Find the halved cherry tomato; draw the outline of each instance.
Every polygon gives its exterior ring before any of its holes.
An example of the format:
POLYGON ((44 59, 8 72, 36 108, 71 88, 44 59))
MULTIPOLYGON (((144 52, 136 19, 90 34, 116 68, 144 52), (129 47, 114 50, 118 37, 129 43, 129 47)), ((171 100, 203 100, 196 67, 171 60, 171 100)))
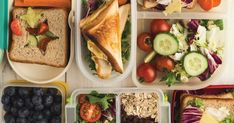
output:
POLYGON ((21 26, 19 20, 13 20, 11 23, 10 28, 11 26, 11 30, 15 35, 20 36, 22 35, 22 31, 21 26))
POLYGON ((162 72, 165 70, 170 71, 174 69, 175 65, 174 61, 171 59, 167 57, 161 56, 157 56, 159 57, 156 57, 155 61, 155 65, 156 69, 162 72))
POLYGON ((125 4, 129 1, 127 0, 118 0, 119 7, 120 6, 125 4))
POLYGON ((220 5, 221 4, 221 0, 213 0, 213 7, 216 7, 220 5))
POLYGON ((152 39, 151 34, 147 32, 144 32, 140 34, 137 39, 137 44, 140 49, 146 52, 148 52, 152 51, 152 39))
POLYGON ((88 102, 86 95, 87 94, 81 94, 78 96, 78 100, 79 104, 83 104, 87 102, 88 102))
POLYGON ((162 32, 169 32, 171 27, 171 26, 166 20, 162 19, 156 19, 152 21, 151 24, 150 29, 151 27, 151 32, 153 35, 154 36, 159 33, 162 32))
POLYGON ((156 79, 157 75, 157 73, 155 69, 151 64, 147 63, 142 63, 144 64, 140 64, 137 69, 137 76, 140 77, 140 81, 145 81, 143 82, 151 83, 156 79))
POLYGON ((95 104, 88 103, 84 103, 84 105, 83 103, 80 109, 80 115, 82 119, 90 123, 92 123, 98 121, 101 117, 101 109, 99 105, 95 104))
POLYGON ((39 27, 38 34, 43 34, 49 30, 49 28, 47 24, 45 23, 40 23, 39 27))
POLYGON ((214 4, 213 0, 198 0, 198 3, 201 7, 203 9, 206 11, 208 11, 212 9, 214 4))

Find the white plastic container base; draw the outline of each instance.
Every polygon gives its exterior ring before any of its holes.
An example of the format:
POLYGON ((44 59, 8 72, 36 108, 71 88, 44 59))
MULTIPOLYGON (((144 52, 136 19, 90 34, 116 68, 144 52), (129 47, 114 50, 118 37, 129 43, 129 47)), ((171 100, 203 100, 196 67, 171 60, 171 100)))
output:
POLYGON ((168 102, 164 102, 164 96, 162 91, 157 89, 148 89, 140 88, 142 89, 134 88, 121 88, 123 89, 112 88, 106 89, 108 88, 98 88, 94 89, 78 89, 73 92, 71 96, 71 101, 70 103, 66 105, 65 111, 66 117, 66 123, 75 123, 73 122, 77 121, 76 116, 77 115, 76 108, 78 102, 77 101, 77 96, 81 94, 88 94, 92 91, 97 91, 98 93, 109 94, 116 94, 116 116, 116 123, 121 123, 121 119, 120 114, 121 114, 120 107, 121 109, 120 97, 119 95, 123 93, 157 93, 159 98, 158 100, 159 104, 157 105, 161 108, 158 109, 159 113, 159 123, 170 123, 170 105, 168 102))
MULTIPOLYGON (((0 97, 2 97, 4 89, 8 87, 30 87, 34 88, 32 87, 37 88, 53 88, 57 89, 60 93, 62 97, 62 111, 61 118, 62 122, 60 123, 65 123, 65 103, 66 103, 65 101, 66 95, 63 89, 58 86, 50 84, 46 85, 39 85, 27 83, 15 82, 17 83, 7 84, 2 87, 1 86, 0 97)), ((4 118, 5 111, 3 110, 3 106, 1 102, 0 105, 0 121, 1 123, 5 123, 4 118)))
MULTIPOLYGON (((182 12, 181 13, 177 13, 177 12, 167 16, 168 17, 172 18, 179 17, 188 16, 192 14, 192 15, 194 14, 198 14, 202 17, 206 17, 204 16, 212 14, 215 15, 217 17, 224 17, 227 12, 229 8, 230 3, 231 5, 231 0, 222 0, 220 5, 217 7, 212 8, 209 12, 208 10, 208 12, 202 9, 199 4, 195 4, 197 5, 192 9, 190 9, 182 8, 182 12)), ((137 7, 138 15, 140 16, 137 16, 142 18, 147 17, 154 17, 159 16, 164 17, 162 16, 167 17, 162 13, 164 12, 156 10, 148 9, 143 9, 138 3, 137 7)))
POLYGON ((135 44, 134 46, 136 39, 136 25, 135 27, 136 21, 136 2, 135 0, 131 0, 131 38, 130 47, 131 45, 130 57, 129 61, 124 66, 124 73, 122 74, 120 74, 116 72, 112 72, 112 74, 110 78, 105 80, 104 79, 100 79, 98 76, 94 75, 93 76, 94 71, 91 71, 88 64, 86 59, 85 59, 87 48, 84 47, 82 42, 84 41, 82 38, 81 31, 79 27, 79 23, 81 19, 82 9, 82 5, 81 0, 77 0, 76 14, 75 23, 75 28, 76 36, 75 34, 76 40, 76 62, 82 73, 86 78, 95 83, 99 84, 103 84, 103 86, 107 86, 112 84, 113 83, 121 81, 128 77, 133 67, 133 66, 135 59, 135 44))
MULTIPOLYGON (((9 57, 9 53, 7 51, 7 56, 9 63, 15 72, 22 78, 30 82, 39 84, 43 84, 51 82, 56 80, 63 76, 65 73, 70 67, 73 61, 74 57, 74 27, 72 23, 72 19, 74 18, 73 11, 74 8, 72 6, 72 9, 69 15, 68 19, 68 23, 70 27, 71 31, 70 32, 70 42, 68 47, 69 51, 69 57, 67 65, 65 68, 59 68, 43 65, 35 64, 23 63, 15 62, 11 61, 9 57)), ((14 0, 8 0, 9 10, 8 12, 10 18, 11 16, 11 11, 13 8, 13 4, 14 0)), ((10 23, 9 21, 8 26, 10 23)))
MULTIPOLYGON (((176 84, 169 87, 163 82, 160 81, 162 76, 158 71, 157 79, 152 83, 148 84, 139 82, 136 71, 139 64, 143 63, 144 59, 146 56, 146 54, 137 47, 136 48, 136 52, 137 56, 136 57, 136 61, 135 66, 132 73, 132 78, 134 83, 137 87, 146 88, 159 88, 163 90, 193 90, 203 88, 208 86, 212 84, 212 82, 213 82, 222 75, 222 71, 226 68, 227 50, 226 50, 228 46, 230 39, 229 39, 227 34, 228 32, 228 19, 227 14, 225 17, 221 18, 214 18, 217 19, 223 19, 224 21, 223 41, 224 43, 224 51, 222 59, 223 63, 218 68, 213 75, 209 79, 205 81, 201 81, 197 78, 193 78, 189 79, 189 82, 185 83, 176 83, 176 84)), ((148 17, 146 20, 145 16, 142 20, 142 18, 138 18, 138 34, 139 34, 146 31, 147 32, 151 31, 150 30, 149 28, 150 26, 150 22, 153 20, 152 17, 148 17)), ((182 17, 178 17, 175 19, 201 19, 201 17, 198 15, 200 14, 195 14, 191 15, 182 17)), ((204 17, 203 18, 204 19, 214 19, 213 14, 211 14, 204 17)), ((163 16, 164 17, 159 16, 160 17, 156 17, 153 19, 157 19, 166 18, 163 16)), ((171 19, 171 17, 169 17, 165 19, 171 19)))

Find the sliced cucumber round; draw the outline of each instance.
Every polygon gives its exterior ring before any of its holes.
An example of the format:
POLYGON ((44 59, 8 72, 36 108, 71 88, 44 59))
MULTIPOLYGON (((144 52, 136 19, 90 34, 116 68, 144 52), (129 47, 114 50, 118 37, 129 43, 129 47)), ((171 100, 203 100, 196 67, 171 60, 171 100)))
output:
POLYGON ((154 40, 154 50, 159 54, 165 56, 171 55, 177 52, 179 47, 179 43, 176 37, 169 33, 161 33, 157 34, 154 40))
POLYGON ((186 55, 185 56, 183 62, 183 66, 186 72, 191 76, 197 76, 203 73, 208 67, 208 62, 207 58, 203 55, 197 52, 191 52, 186 55))

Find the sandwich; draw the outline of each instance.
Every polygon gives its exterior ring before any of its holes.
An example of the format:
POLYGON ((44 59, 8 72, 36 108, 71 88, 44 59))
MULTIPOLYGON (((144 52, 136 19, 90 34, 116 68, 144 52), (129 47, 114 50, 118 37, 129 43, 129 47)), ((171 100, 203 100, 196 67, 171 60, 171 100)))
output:
POLYGON ((116 72, 123 73, 124 69, 123 66, 122 55, 122 51, 121 40, 125 25, 127 21, 130 9, 130 4, 127 4, 119 7, 118 0, 110 0, 108 1, 107 1, 100 7, 91 14, 80 21, 80 29, 83 36, 87 43, 87 47, 88 49, 91 53, 91 58, 95 64, 96 73, 100 79, 106 79, 110 77, 113 68, 116 72))
POLYGON ((12 15, 11 30, 12 30, 11 45, 9 51, 9 56, 12 61, 18 62, 35 64, 48 65, 54 67, 64 67, 67 65, 68 57, 68 29, 67 22, 68 14, 66 10, 57 8, 45 9, 34 9, 30 8, 17 8, 13 9, 12 15))
POLYGON ((199 95, 185 94, 181 95, 180 110, 180 122, 183 123, 224 123, 228 122, 229 123, 233 123, 234 121, 234 98, 232 94, 233 93, 223 93, 225 94, 211 95, 199 95))

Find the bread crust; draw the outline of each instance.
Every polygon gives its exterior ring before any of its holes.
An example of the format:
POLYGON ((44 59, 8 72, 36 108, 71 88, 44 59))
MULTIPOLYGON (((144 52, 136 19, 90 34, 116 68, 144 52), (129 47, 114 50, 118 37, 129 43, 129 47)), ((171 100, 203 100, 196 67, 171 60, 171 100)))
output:
MULTIPOLYGON (((52 43, 50 42, 62 41, 60 44, 64 45, 64 47, 60 49, 50 49, 50 53, 52 51, 59 50, 63 50, 63 53, 61 51, 56 53, 64 54, 63 55, 60 59, 64 59, 60 62, 61 61, 56 61, 56 59, 55 57, 49 60, 51 61, 49 63, 48 59, 49 57, 44 55, 40 55, 40 58, 43 58, 44 56, 44 60, 39 61, 37 60, 33 60, 25 56, 26 57, 21 57, 21 58, 14 56, 13 52, 17 49, 16 45, 16 41, 18 41, 18 39, 22 39, 25 35, 24 35, 20 38, 13 34, 11 35, 12 37, 11 41, 11 45, 9 49, 9 58, 13 61, 23 63, 37 64, 44 65, 61 68, 66 67, 66 66, 68 62, 69 51, 68 50, 69 43, 68 36, 68 26, 67 24, 68 14, 67 10, 63 9, 51 8, 53 9, 35 9, 33 10, 39 12, 37 11, 43 12, 48 11, 49 14, 49 11, 53 12, 57 11, 58 12, 64 17, 64 21, 63 21, 65 25, 64 24, 64 29, 61 29, 64 31, 65 35, 62 35, 64 39, 64 40, 60 39, 49 42, 47 49, 50 44, 51 48, 56 43, 52 43), (52 62, 53 60, 53 59, 57 62, 52 62)), ((26 8, 15 8, 12 13, 13 19, 16 19, 16 17, 19 13, 24 14, 28 11, 27 10, 26 8)), ((39 51, 39 48, 35 47, 37 48, 28 48, 27 50, 30 50, 34 52, 38 52, 39 51)), ((50 26, 51 22, 50 24, 48 19, 48 22, 49 28, 54 28, 50 26)), ((21 48, 17 51, 22 50, 22 51, 27 49, 23 48, 21 48)), ((26 42, 25 40, 21 40, 19 41, 26 42)), ((25 29, 21 29, 24 31, 25 31, 25 29)), ((60 35, 57 36, 61 37, 60 35)), ((49 51, 47 50, 46 52, 48 51, 49 54, 49 51)), ((40 53, 36 54, 38 55, 40 53)), ((21 24, 22 26, 22 21, 21 24)), ((52 12, 51 14, 53 14, 52 12)), ((25 34, 24 32, 23 34, 25 34)))

